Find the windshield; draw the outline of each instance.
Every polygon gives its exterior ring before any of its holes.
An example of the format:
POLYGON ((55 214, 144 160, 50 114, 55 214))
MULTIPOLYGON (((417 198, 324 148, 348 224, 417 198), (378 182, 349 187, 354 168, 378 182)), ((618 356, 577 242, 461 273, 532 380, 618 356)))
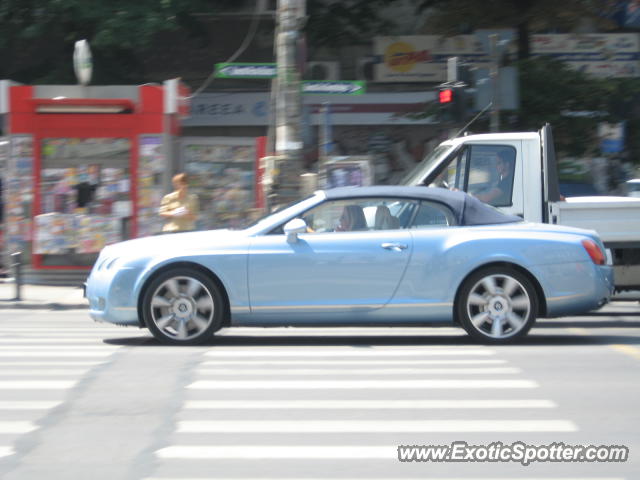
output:
POLYGON ((401 180, 399 184, 408 186, 415 185, 422 185, 427 174, 441 162, 442 158, 449 154, 454 147, 451 145, 439 145, 429 154, 410 172, 401 180))

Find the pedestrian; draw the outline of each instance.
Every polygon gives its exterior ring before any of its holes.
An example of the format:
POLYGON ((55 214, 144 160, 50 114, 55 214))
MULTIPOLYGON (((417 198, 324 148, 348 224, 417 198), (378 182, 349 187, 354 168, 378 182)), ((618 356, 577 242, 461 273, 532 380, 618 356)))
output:
POLYGON ((172 183, 175 190, 163 197, 159 211, 160 216, 165 219, 165 224, 162 229, 163 232, 174 232, 194 230, 198 209, 198 200, 196 195, 188 193, 188 185, 186 173, 178 173, 172 177, 172 183))

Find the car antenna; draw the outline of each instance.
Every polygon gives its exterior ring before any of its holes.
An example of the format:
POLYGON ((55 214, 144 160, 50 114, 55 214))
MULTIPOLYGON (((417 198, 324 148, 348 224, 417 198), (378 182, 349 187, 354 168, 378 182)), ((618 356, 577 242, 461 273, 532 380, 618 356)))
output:
POLYGON ((489 109, 493 106, 493 102, 489 102, 486 107, 482 110, 467 123, 463 128, 459 130, 453 138, 457 138, 460 137, 463 132, 465 132, 468 127, 473 123, 489 109))

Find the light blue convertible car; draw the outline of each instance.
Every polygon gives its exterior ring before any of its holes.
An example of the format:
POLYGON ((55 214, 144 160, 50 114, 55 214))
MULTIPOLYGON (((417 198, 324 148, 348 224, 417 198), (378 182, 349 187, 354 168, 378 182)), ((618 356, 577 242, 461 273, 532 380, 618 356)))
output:
POLYGON ((418 325, 447 322, 459 324, 474 338, 487 343, 506 343, 526 335, 536 318, 575 314, 595 309, 607 302, 613 290, 612 268, 606 264, 603 244, 595 232, 553 225, 524 223, 519 217, 507 216, 464 193, 437 188, 391 187, 337 188, 320 192, 261 219, 244 230, 219 230, 170 234, 125 241, 103 249, 88 279, 86 289, 92 319, 148 328, 161 343, 196 344, 209 340, 216 330, 226 326, 337 325, 418 325))

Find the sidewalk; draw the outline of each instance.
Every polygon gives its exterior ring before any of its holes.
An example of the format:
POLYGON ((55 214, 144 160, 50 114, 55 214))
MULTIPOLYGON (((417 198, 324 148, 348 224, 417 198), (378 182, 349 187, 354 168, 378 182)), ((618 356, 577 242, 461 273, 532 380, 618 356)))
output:
POLYGON ((88 309, 88 303, 87 299, 83 298, 83 290, 79 287, 31 285, 27 284, 21 286, 20 292, 21 300, 19 301, 14 300, 16 295, 16 289, 12 279, 3 279, 0 282, 0 309, 53 309, 57 310, 74 309, 88 309))

